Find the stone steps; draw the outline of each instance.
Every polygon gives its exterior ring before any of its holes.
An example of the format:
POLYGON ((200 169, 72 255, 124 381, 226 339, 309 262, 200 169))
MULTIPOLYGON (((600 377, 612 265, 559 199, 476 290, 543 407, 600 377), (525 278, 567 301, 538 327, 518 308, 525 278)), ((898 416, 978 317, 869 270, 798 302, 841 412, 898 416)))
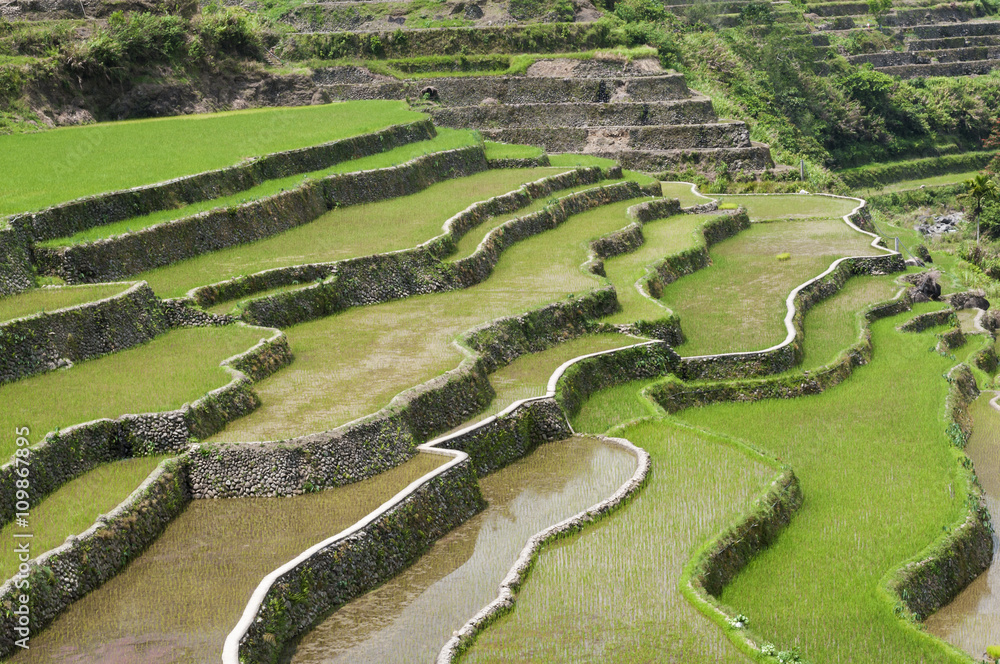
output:
POLYGON ((1000 21, 976 21, 972 22, 923 24, 910 26, 910 32, 918 39, 932 39, 958 37, 983 36, 993 36, 1000 35, 1000 21))
POLYGON ((474 106, 450 106, 430 110, 436 124, 451 127, 470 127, 480 129, 542 127, 599 127, 701 124, 715 122, 716 116, 710 99, 702 96, 695 96, 689 99, 660 102, 629 102, 595 103, 581 102, 542 104, 486 104, 474 106))
POLYGON ((658 150, 597 151, 590 154, 617 160, 625 168, 653 173, 674 170, 682 170, 692 167, 704 171, 714 171, 719 162, 727 164, 732 172, 741 170, 759 172, 773 166, 768 146, 754 142, 750 147, 658 150))
POLYGON ((890 67, 909 65, 921 65, 939 63, 952 63, 993 60, 1000 60, 1000 46, 992 47, 973 47, 919 51, 906 51, 902 52, 892 51, 879 53, 850 56, 846 59, 853 64, 871 63, 878 70, 890 67))
POLYGON ((968 36, 950 37, 926 39, 918 39, 907 42, 907 50, 912 51, 928 51, 969 47, 1000 46, 1000 35, 984 35, 980 36, 968 36))
POLYGON ((542 126, 517 128, 485 129, 481 131, 485 138, 500 142, 538 145, 548 152, 571 152, 593 154, 622 154, 633 151, 669 151, 684 150, 752 148, 748 129, 744 122, 715 122, 690 125, 583 127, 542 126))
POLYGON ((638 102, 655 102, 688 99, 690 95, 683 75, 670 73, 657 76, 606 78, 560 78, 540 76, 492 76, 451 78, 439 77, 407 81, 378 81, 371 83, 347 83, 325 82, 334 79, 321 70, 316 70, 313 80, 334 99, 343 100, 366 99, 419 99, 426 93, 430 99, 446 106, 475 106, 484 102, 506 104, 557 103, 572 103, 579 102, 602 103, 623 101, 638 102))
POLYGON ((929 64, 916 64, 882 67, 875 68, 879 71, 906 79, 922 77, 947 76, 951 77, 958 76, 981 75, 986 74, 995 69, 1000 69, 1000 60, 978 60, 970 61, 929 64))

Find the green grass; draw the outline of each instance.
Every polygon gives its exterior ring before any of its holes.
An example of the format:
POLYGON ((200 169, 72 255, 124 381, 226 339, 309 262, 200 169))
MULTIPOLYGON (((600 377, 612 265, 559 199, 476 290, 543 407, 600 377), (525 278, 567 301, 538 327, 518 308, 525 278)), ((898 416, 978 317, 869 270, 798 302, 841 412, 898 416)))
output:
POLYGON ((797 219, 816 217, 841 217, 850 213, 859 204, 856 200, 835 198, 823 196, 811 196, 791 194, 787 195, 730 195, 718 194, 720 206, 733 203, 745 207, 752 220, 797 219))
POLYGON ((555 370, 565 362, 583 355, 632 345, 641 343, 644 339, 618 334, 599 334, 584 336, 561 343, 547 350, 525 355, 490 375, 490 381, 496 392, 496 396, 486 410, 480 417, 497 413, 518 400, 545 395, 548 382, 555 370))
MULTIPOLYGON (((62 544, 69 535, 77 535, 88 529, 100 514, 109 512, 127 498, 146 478, 165 457, 141 457, 104 464, 65 484, 29 510, 31 528, 27 530, 19 528, 12 522, 0 530, 0 535, 6 542, 14 542, 14 533, 32 533, 30 544, 33 556, 37 556, 62 544)), ((0 560, 0 577, 7 580, 17 572, 19 561, 12 547, 4 547, 0 560)))
POLYGON ((667 256, 684 250, 703 241, 696 237, 696 231, 713 215, 678 215, 665 219, 655 220, 644 225, 642 230, 645 240, 644 244, 636 251, 606 260, 605 271, 616 291, 623 310, 605 319, 609 323, 630 323, 642 320, 655 321, 669 316, 671 312, 657 301, 639 292, 634 284, 642 278, 644 285, 648 267, 667 256))
POLYGON ((255 243, 236 246, 144 273, 135 278, 147 280, 157 293, 164 297, 181 296, 192 288, 267 269, 308 263, 332 261, 413 247, 442 233, 444 222, 473 203, 517 189, 521 184, 562 172, 551 168, 489 170, 468 177, 441 182, 413 195, 366 204, 334 209, 312 222, 255 243))
MULTIPOLYGON (((637 664, 651 662, 681 662, 685 664, 749 662, 718 627, 703 617, 679 592, 684 565, 696 550, 751 506, 755 497, 777 471, 747 456, 733 446, 661 421, 647 421, 614 431, 651 454, 654 467, 648 484, 630 504, 582 532, 545 548, 518 597, 514 611, 490 626, 461 661, 465 664, 517 662, 637 664)), ((620 419, 622 394, 604 390, 587 402, 587 409, 603 411, 604 421, 591 430, 576 418, 573 426, 580 431, 603 430, 620 419)), ((630 402, 637 401, 634 383, 630 402)))
MULTIPOLYGON (((30 427, 30 442, 37 443, 49 431, 100 418, 112 418, 128 413, 155 412, 178 408, 229 382, 231 377, 219 364, 222 360, 247 350, 270 333, 261 328, 230 326, 218 328, 190 328, 171 331, 144 345, 78 364, 67 370, 57 370, 0 386, 0 427, 5 431, 13 431, 15 427, 30 427)), ((14 437, 6 436, 0 442, 0 459, 7 459, 14 451, 14 437)))
POLYGON ((680 182, 661 182, 662 192, 665 197, 678 199, 683 207, 704 204, 710 202, 714 198, 707 196, 696 194, 691 191, 691 184, 680 182))
POLYGON ((614 183, 619 181, 605 180, 595 184, 586 184, 553 192, 546 197, 532 202, 527 206, 507 215, 499 215, 488 219, 465 234, 456 244, 456 252, 447 258, 451 261, 456 261, 473 254, 479 245, 492 230, 513 219, 527 215, 540 210, 559 199, 574 193, 614 183))
POLYGON ((680 316, 682 329, 688 340, 680 349, 684 355, 761 350, 781 342, 787 334, 783 322, 787 310, 786 298, 794 288, 828 269, 834 260, 844 256, 875 255, 879 253, 870 247, 871 237, 852 230, 841 219, 815 219, 755 224, 748 230, 711 248, 712 266, 684 277, 664 288, 662 302, 680 316), (790 260, 778 262, 773 256, 786 251, 792 254, 790 260))
POLYGON ((258 411, 234 423, 214 438, 219 440, 249 441, 285 438, 329 429, 370 413, 387 404, 398 393, 458 366, 463 356, 451 341, 474 327, 503 316, 518 314, 599 286, 598 280, 579 269, 588 256, 588 241, 624 226, 624 209, 642 199, 601 207, 602 214, 584 214, 573 217, 560 226, 507 248, 490 278, 482 284, 458 291, 420 296, 352 310, 285 329, 297 360, 292 365, 255 386, 263 405, 258 411))
POLYGON ((497 142, 485 141, 485 150, 488 159, 530 159, 539 157, 544 154, 544 150, 535 146, 499 143, 497 142))
POLYGON ((859 191, 861 196, 895 192, 919 188, 923 186, 930 187, 959 183, 972 178, 981 171, 968 171, 970 172, 953 173, 912 180, 907 180, 889 184, 879 188, 865 189, 859 191))
POLYGON ((807 312, 804 321, 803 363, 800 368, 809 369, 823 366, 834 360, 842 351, 859 341, 863 320, 863 312, 873 305, 889 300, 903 287, 895 282, 899 275, 887 275, 876 277, 854 277, 848 280, 840 291, 833 296, 819 303, 807 312))
POLYGON ((34 289, 18 294, 0 298, 0 323, 45 311, 52 311, 110 297, 125 291, 130 285, 120 283, 81 286, 34 289))
POLYGON ((930 662, 962 661, 937 641, 904 625, 878 593, 882 577, 922 549, 964 516, 967 497, 957 472, 958 459, 945 434, 943 407, 948 385, 942 377, 955 362, 927 350, 934 342, 933 334, 902 334, 894 330, 906 315, 873 324, 874 359, 841 385, 817 396, 743 404, 725 404, 684 411, 680 417, 691 424, 742 438, 779 456, 793 468, 801 483, 806 502, 776 543, 755 558, 722 594, 722 602, 749 616, 756 631, 785 649, 797 644, 807 661, 930 662))
POLYGON ((49 247, 68 246, 92 241, 143 229, 161 223, 190 216, 203 211, 233 206, 267 197, 298 186, 308 181, 318 179, 329 175, 395 166, 426 154, 468 146, 476 144, 476 137, 470 130, 438 129, 438 136, 433 139, 409 144, 379 154, 339 163, 323 170, 271 180, 250 189, 231 195, 204 201, 182 207, 162 211, 84 230, 70 237, 54 239, 39 244, 49 247))
POLYGON ((249 157, 327 142, 422 118, 421 114, 409 110, 403 101, 363 101, 291 108, 273 108, 98 124, 55 129, 41 133, 0 136, 0 172, 17 175, 0 181, 0 215, 38 209, 87 195, 143 185, 213 169, 229 166, 249 157))

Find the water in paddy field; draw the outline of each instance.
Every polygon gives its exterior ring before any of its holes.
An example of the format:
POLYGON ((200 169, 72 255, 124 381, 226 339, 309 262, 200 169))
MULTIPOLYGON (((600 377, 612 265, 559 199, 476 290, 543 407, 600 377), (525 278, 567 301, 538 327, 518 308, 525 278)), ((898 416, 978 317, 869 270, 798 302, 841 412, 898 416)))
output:
POLYGON ((544 444, 529 456, 480 480, 483 493, 489 504, 486 510, 442 538, 409 569, 379 588, 335 611, 287 651, 282 661, 300 664, 363 662, 432 663, 453 632, 496 597, 499 586, 529 539, 536 533, 611 496, 636 471, 636 457, 620 448, 594 439, 577 437, 544 444))
MULTIPOLYGON (((977 659, 983 656, 990 644, 1000 646, 1000 547, 994 535, 994 557, 992 565, 949 604, 926 620, 925 625, 928 631, 962 649, 977 659)), ((998 395, 992 392, 983 392, 970 409, 974 422, 974 430, 966 451, 974 463, 975 470, 985 492, 987 503, 994 526, 1000 525, 1000 412, 989 405, 989 401, 998 395)))
POLYGON ((237 623, 251 594, 263 577, 307 549, 349 527, 418 478, 447 462, 447 457, 420 453, 413 459, 374 478, 327 491, 294 497, 199 500, 192 502, 161 536, 120 574, 74 604, 43 631, 31 637, 30 648, 9 659, 10 663, 135 664, 203 664, 220 661, 224 639, 237 623))

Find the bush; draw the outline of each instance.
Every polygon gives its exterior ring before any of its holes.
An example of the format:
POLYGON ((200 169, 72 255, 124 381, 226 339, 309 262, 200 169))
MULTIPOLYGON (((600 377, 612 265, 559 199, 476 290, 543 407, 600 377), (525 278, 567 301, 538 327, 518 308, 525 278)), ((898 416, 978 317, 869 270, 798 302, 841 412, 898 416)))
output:
POLYGON ((628 23, 651 23, 663 21, 666 17, 666 11, 662 2, 655 0, 621 0, 615 4, 614 14, 628 23))
POLYGON ((187 21, 178 16, 158 16, 144 12, 127 14, 117 10, 109 17, 107 27, 98 31, 87 44, 86 51, 89 61, 107 69, 121 69, 127 66, 169 62, 185 52, 187 21))
POLYGON ((206 49, 213 53, 237 55, 250 58, 259 58, 264 48, 263 43, 262 28, 257 14, 252 14, 240 7, 228 7, 222 10, 212 11, 204 14, 198 23, 198 29, 206 49))

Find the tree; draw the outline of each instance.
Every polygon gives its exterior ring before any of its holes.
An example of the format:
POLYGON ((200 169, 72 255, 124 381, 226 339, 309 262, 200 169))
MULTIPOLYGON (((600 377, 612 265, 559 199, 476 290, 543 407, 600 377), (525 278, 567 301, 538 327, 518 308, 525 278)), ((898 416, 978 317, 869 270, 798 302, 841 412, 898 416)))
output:
POLYGON ((881 20, 892 8, 892 0, 867 0, 869 12, 873 17, 877 25, 881 26, 881 20))
POLYGON ((973 209, 977 224, 977 233, 976 240, 978 245, 980 239, 980 217, 984 202, 1000 200, 1000 187, 997 182, 989 177, 985 173, 980 173, 965 182, 966 192, 973 202, 973 209))

